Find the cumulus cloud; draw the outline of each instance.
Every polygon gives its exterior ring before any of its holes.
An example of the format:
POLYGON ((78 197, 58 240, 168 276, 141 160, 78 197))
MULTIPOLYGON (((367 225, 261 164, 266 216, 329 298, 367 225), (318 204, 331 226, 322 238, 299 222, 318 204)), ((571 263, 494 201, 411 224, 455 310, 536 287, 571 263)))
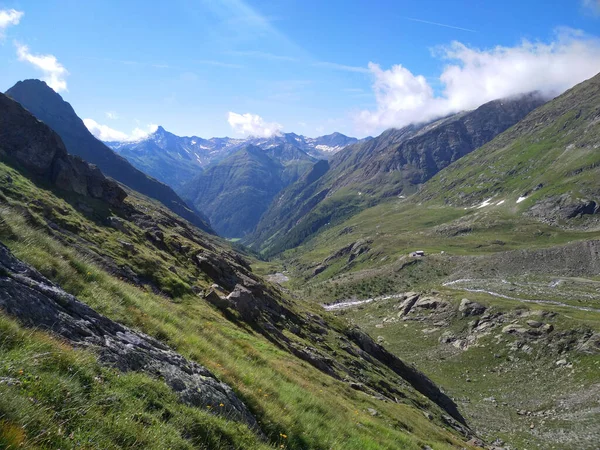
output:
POLYGON ((133 141, 142 139, 155 132, 158 127, 156 124, 149 124, 146 129, 144 129, 137 127, 129 134, 112 128, 106 125, 101 124, 90 118, 87 118, 82 120, 88 129, 97 139, 105 142, 118 141, 122 142, 127 141, 133 141))
POLYGON ((373 89, 377 105, 376 110, 365 110, 356 115, 357 125, 362 131, 370 132, 392 127, 398 127, 429 120, 458 111, 473 109, 488 101, 538 90, 549 96, 557 95, 576 84, 593 76, 600 71, 600 39, 587 36, 578 30, 560 29, 551 43, 523 41, 520 45, 513 47, 498 46, 490 49, 477 49, 458 42, 436 49, 434 55, 448 62, 439 78, 442 89, 436 93, 428 80, 423 75, 415 75, 400 64, 385 70, 373 62, 368 65, 374 78, 373 89))
POLYGON ((248 113, 244 114, 239 114, 232 112, 228 112, 228 122, 236 134, 237 133, 246 136, 250 136, 263 137, 267 138, 272 136, 281 134, 283 126, 274 122, 266 122, 261 116, 248 113))
POLYGON ((21 19, 24 14, 22 11, 18 11, 14 9, 10 9, 8 10, 0 10, 0 38, 4 37, 4 33, 5 29, 12 25, 18 25, 21 19))
POLYGON ((27 46, 16 42, 15 45, 16 46, 18 59, 21 61, 30 63, 44 74, 42 78, 51 88, 58 92, 67 90, 67 86, 66 77, 69 73, 58 61, 56 57, 52 55, 36 55, 32 54, 27 46))

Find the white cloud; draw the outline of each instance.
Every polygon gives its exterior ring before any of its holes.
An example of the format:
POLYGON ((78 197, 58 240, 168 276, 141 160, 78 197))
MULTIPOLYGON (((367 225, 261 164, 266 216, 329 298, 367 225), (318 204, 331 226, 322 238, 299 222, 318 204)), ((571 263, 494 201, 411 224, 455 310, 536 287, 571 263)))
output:
POLYGON ((67 90, 67 85, 65 77, 69 74, 67 70, 58 61, 54 55, 35 55, 30 52, 28 47, 17 42, 14 43, 17 49, 17 56, 20 61, 28 62, 38 69, 42 71, 44 75, 43 80, 53 89, 58 92, 67 90))
POLYGON ((245 136, 268 137, 281 134, 283 126, 274 122, 270 123, 265 121, 262 117, 248 113, 244 114, 239 114, 232 112, 228 112, 228 122, 234 131, 234 132, 245 136))
POLYGON ((105 114, 106 117, 111 120, 117 120, 119 117, 117 113, 113 111, 107 111, 105 114))
POLYGON ((600 0, 581 0, 582 5, 593 13, 597 15, 600 15, 600 0))
POLYGON ((554 41, 549 43, 524 41, 516 47, 497 47, 485 50, 469 47, 459 42, 435 50, 435 55, 449 62, 438 79, 443 88, 438 95, 424 76, 414 74, 401 65, 396 65, 387 70, 382 69, 379 65, 370 63, 369 68, 374 77, 373 88, 377 105, 376 110, 366 110, 359 113, 356 118, 358 128, 368 132, 426 121, 451 113, 475 108, 488 101, 537 90, 547 95, 556 95, 578 83, 593 76, 600 71, 600 39, 587 36, 577 30, 559 29, 554 41))
POLYGON ((24 14, 22 11, 18 11, 14 9, 8 10, 0 10, 0 38, 4 37, 4 33, 5 29, 12 25, 18 25, 21 19, 24 14))
POLYGON ((129 134, 123 132, 112 128, 106 125, 100 124, 92 119, 87 118, 82 120, 88 129, 97 139, 105 142, 116 141, 133 141, 142 139, 155 132, 158 126, 154 124, 149 124, 146 129, 144 129, 137 127, 129 134))

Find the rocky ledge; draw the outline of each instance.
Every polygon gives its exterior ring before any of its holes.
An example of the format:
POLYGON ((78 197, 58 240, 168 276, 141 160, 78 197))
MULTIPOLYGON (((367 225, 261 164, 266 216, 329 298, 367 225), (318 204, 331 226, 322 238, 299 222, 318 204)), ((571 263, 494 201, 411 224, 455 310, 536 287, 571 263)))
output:
POLYGON ((202 407, 223 404, 224 407, 210 409, 231 419, 243 422, 258 430, 257 421, 246 406, 235 394, 229 386, 221 382, 203 366, 188 360, 154 338, 121 325, 101 315, 46 279, 38 272, 14 257, 4 245, 0 244, 0 309, 20 320, 25 326, 34 327, 53 332, 76 346, 90 348, 98 352, 100 362, 123 371, 139 371, 164 380, 179 396, 182 402, 192 406, 202 407))

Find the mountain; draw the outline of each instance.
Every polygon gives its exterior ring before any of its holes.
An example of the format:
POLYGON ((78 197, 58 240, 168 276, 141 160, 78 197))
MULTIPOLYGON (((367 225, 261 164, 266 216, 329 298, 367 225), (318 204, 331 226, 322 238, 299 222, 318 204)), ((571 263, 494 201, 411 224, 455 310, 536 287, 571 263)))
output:
POLYGON ((267 150, 281 146, 293 146, 299 150, 315 158, 328 158, 347 146, 355 143, 359 140, 339 133, 314 138, 310 138, 292 133, 287 133, 266 138, 249 137, 244 139, 228 138, 218 138, 204 139, 196 136, 188 137, 181 137, 167 131, 161 126, 156 131, 145 138, 134 142, 106 142, 108 146, 132 163, 135 167, 178 190, 189 180, 200 173, 203 168, 216 164, 242 148, 251 145, 267 150))
POLYGON ((445 167, 489 141, 524 117, 532 110, 545 102, 538 94, 529 94, 521 97, 493 101, 485 104, 473 111, 459 113, 430 123, 388 130, 376 138, 351 145, 332 157, 327 168, 322 165, 308 177, 287 188, 270 207, 257 226, 256 231, 245 239, 245 243, 255 248, 277 252, 297 245, 326 225, 337 222, 363 208, 395 195, 404 195, 414 192, 419 186, 445 167))
POLYGON ((183 196, 192 204, 207 213, 212 225, 219 234, 226 237, 241 237, 253 230, 258 221, 273 199, 283 188, 298 179, 313 163, 314 159, 293 145, 281 144, 264 150, 254 145, 246 146, 215 165, 210 167, 186 184, 181 190, 183 196))
POLYGON ((226 138, 203 139, 195 136, 191 137, 181 137, 167 131, 160 125, 156 131, 144 139, 132 142, 106 142, 108 146, 125 158, 137 168, 177 190, 184 184, 202 172, 203 168, 218 161, 230 153, 231 149, 238 148, 243 140, 226 138))
MULTIPOLYGON (((70 448, 83 445, 92 448, 209 448, 268 449, 341 448, 351 450, 371 448, 476 448, 467 441, 476 438, 453 400, 417 368, 395 356, 360 329, 292 296, 251 270, 258 261, 240 253, 220 237, 208 234, 152 199, 133 190, 106 198, 97 188, 119 187, 74 155, 69 156, 60 136, 14 101, 0 95, 0 201, 0 361, 0 443, 2 448, 70 448), (83 163, 90 171, 70 179, 71 168, 76 173, 83 163), (340 434, 340 423, 349 424, 340 434)), ((245 152, 264 164, 275 163, 263 150, 251 147, 245 152)), ((280 156, 293 157, 293 153, 282 147, 280 156)))
MULTIPOLYGON (((368 330, 396 356, 418 364, 455 399, 473 427, 503 448, 597 448, 600 432, 598 369, 600 362, 600 207, 600 74, 545 103, 487 143, 442 169, 411 195, 390 197, 337 223, 321 228, 309 240, 271 260, 284 270, 293 295, 327 307, 342 320, 368 330)), ((318 163, 319 170, 298 180, 308 186, 327 171, 326 165, 318 163)))
POLYGON ((52 130, 34 117, 17 102, 0 93, 0 158, 26 170, 34 177, 64 191, 104 201, 111 205, 121 205, 127 194, 116 182, 106 178, 96 167, 89 164, 78 157, 69 155, 60 137, 52 130))
POLYGON ((600 141, 600 74, 569 90, 560 96, 537 109, 516 125, 493 141, 448 167, 429 182, 418 197, 424 201, 434 201, 456 206, 481 206, 508 205, 527 215, 548 223, 567 223, 582 216, 591 217, 600 210, 600 153, 598 149, 600 141))
POLYGON ((92 135, 70 105, 66 102, 43 81, 35 80, 27 80, 19 82, 5 93, 22 105, 36 117, 51 127, 61 138, 70 154, 78 156, 95 165, 105 174, 141 193, 159 201, 181 216, 205 230, 211 230, 210 225, 202 218, 188 207, 170 187, 148 176, 134 167, 124 158, 118 155, 92 135))

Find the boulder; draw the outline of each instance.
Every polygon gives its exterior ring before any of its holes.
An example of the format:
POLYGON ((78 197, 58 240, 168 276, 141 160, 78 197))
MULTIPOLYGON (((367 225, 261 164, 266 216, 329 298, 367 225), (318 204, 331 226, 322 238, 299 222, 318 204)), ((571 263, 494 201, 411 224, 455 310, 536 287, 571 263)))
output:
POLYGON ((423 309, 434 310, 446 308, 448 306, 448 302, 439 298, 433 297, 423 297, 418 300, 414 305, 414 309, 423 309))
POLYGON ((246 321, 254 322, 260 314, 260 303, 254 296, 251 291, 242 285, 238 284, 232 292, 228 295, 226 299, 232 306, 235 310, 239 312, 241 317, 246 321))
POLYGON ((471 301, 465 298, 460 301, 461 302, 459 306, 459 312, 461 312, 464 317, 481 315, 485 312, 487 308, 479 303, 471 301))
POLYGON ((204 295, 204 299, 217 308, 223 310, 233 306, 230 301, 226 298, 221 297, 214 288, 209 288, 207 292, 204 295))

